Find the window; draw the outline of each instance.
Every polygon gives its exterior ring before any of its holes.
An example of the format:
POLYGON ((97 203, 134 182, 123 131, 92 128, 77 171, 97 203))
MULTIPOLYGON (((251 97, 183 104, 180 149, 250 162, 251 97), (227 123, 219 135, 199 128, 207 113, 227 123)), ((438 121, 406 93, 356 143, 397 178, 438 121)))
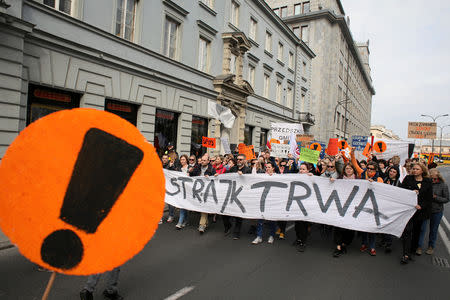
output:
POLYGON ((135 126, 137 125, 137 114, 139 107, 139 106, 134 104, 113 100, 109 99, 105 99, 105 111, 110 112, 126 120, 135 126))
POLYGON ((249 65, 248 74, 248 81, 254 89, 255 81, 255 67, 253 65, 249 65))
POLYGON ((253 143, 252 139, 253 133, 253 131, 254 127, 247 125, 245 125, 244 130, 244 144, 247 145, 252 145, 253 143))
POLYGON ((252 18, 250 18, 250 22, 249 37, 254 41, 256 41, 257 29, 257 21, 252 18))
POLYGON ((236 69, 237 65, 236 67, 237 56, 233 54, 231 54, 230 67, 230 71, 232 74, 236 74, 236 69))
POLYGON ((308 0, 307 2, 299 3, 294 5, 294 15, 302 14, 310 12, 310 3, 308 0))
POLYGON ((199 40, 198 64, 198 68, 200 71, 207 72, 209 71, 209 64, 210 58, 209 60, 210 54, 210 42, 200 37, 199 40))
POLYGON ((239 25, 239 5, 234 1, 232 1, 231 10, 231 22, 234 26, 238 27, 239 25))
POLYGON ((206 153, 206 148, 202 146, 202 137, 208 135, 208 119, 202 118, 196 116, 192 116, 191 142, 190 154, 193 154, 197 156, 195 157, 199 157, 205 153, 206 153))
POLYGON ((178 115, 178 114, 168 111, 156 109, 155 123, 154 146, 157 152, 160 157, 164 152, 169 142, 176 146, 177 144, 178 115))
POLYGON ((278 46, 278 59, 279 61, 283 61, 284 53, 284 49, 283 44, 279 43, 278 46))
POLYGON ((345 117, 343 114, 342 117, 341 130, 344 131, 345 123, 345 117))
POLYGON ((281 7, 280 10, 280 17, 283 18, 287 17, 287 6, 283 6, 285 7, 281 7))
POLYGON ((336 118, 337 122, 336 125, 336 129, 338 129, 339 131, 340 127, 340 115, 341 115, 338 111, 337 113, 337 117, 336 118))
POLYGON ((268 139, 268 130, 266 129, 261 129, 260 136, 260 143, 261 151, 266 148, 267 143, 268 139))
POLYGON ((281 104, 282 100, 282 83, 278 81, 277 80, 276 91, 276 102, 281 104))
POLYGON ((71 14, 73 10, 73 2, 75 1, 69 0, 45 0, 42 2, 46 5, 65 13, 71 15, 71 14))
POLYGON ((295 36, 300 38, 300 27, 293 27, 293 32, 295 36))
POLYGON ((272 51, 272 34, 266 31, 265 48, 265 50, 269 52, 270 54, 272 51))
POLYGON ((294 69, 294 54, 291 52, 289 52, 289 60, 288 67, 292 69, 294 69))
POLYGON ((270 82, 270 76, 266 74, 264 74, 264 86, 263 95, 265 98, 269 98, 270 82))
POLYGON ((294 7, 294 15, 302 14, 301 13, 302 9, 302 5, 300 2, 299 4, 295 4, 294 7))
POLYGON ((163 54, 173 59, 176 59, 178 54, 177 52, 178 44, 177 46, 178 40, 179 23, 170 18, 166 17, 164 29, 164 37, 163 54))
POLYGON ((136 0, 117 0, 116 26, 115 27, 115 35, 131 41, 133 40, 135 21, 136 4, 136 0))
POLYGON ((309 2, 304 2, 303 5, 303 13, 307 13, 310 12, 310 2, 308 1, 309 2))
POLYGON ((290 108, 292 108, 293 100, 293 91, 292 86, 288 86, 287 89, 287 97, 286 106, 290 108))
POLYGON ((309 30, 308 26, 301 26, 301 36, 300 38, 306 43, 310 42, 309 41, 309 30))
POLYGON ((274 10, 273 8, 273 12, 277 15, 279 16, 280 13, 279 8, 275 8, 274 10))
POLYGON ((214 6, 214 0, 201 0, 201 2, 205 4, 212 9, 214 6))
POLYGON ((307 71, 306 73, 307 69, 307 65, 306 62, 303 62, 303 67, 302 76, 305 77, 307 76, 307 71))

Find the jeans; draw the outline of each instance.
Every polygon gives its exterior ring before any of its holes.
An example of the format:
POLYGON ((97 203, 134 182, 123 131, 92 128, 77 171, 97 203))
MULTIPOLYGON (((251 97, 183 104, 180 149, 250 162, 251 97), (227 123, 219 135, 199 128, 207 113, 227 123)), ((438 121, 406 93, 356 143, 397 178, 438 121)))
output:
POLYGON ((295 229, 296 237, 298 241, 303 241, 301 242, 306 243, 307 239, 308 231, 308 227, 309 223, 305 221, 296 221, 294 222, 295 226, 295 229))
POLYGON ((376 234, 374 233, 372 233, 362 232, 362 244, 368 246, 370 250, 371 249, 375 249, 376 234))
POLYGON ((174 217, 175 211, 175 207, 171 205, 168 205, 169 211, 169 217, 174 217))
MULTIPOLYGON (((262 238, 263 232, 264 219, 260 219, 258 220, 257 229, 257 236, 262 238)), ((275 236, 276 228, 276 222, 274 221, 267 221, 270 227, 270 236, 274 237, 275 236)))
POLYGON ((178 225, 182 225, 187 221, 185 221, 187 217, 187 212, 189 212, 185 209, 180 209, 180 213, 178 223, 178 225))
POLYGON ((419 238, 418 247, 422 247, 425 239, 425 237, 427 230, 428 221, 430 222, 430 226, 429 237, 428 246, 434 248, 435 248, 436 241, 439 225, 443 215, 443 212, 438 212, 436 213, 432 213, 430 220, 424 220, 421 227, 421 232, 419 238))
MULTIPOLYGON (((106 288, 106 291, 111 294, 119 292, 118 291, 117 287, 119 276, 120 270, 120 266, 106 273, 108 276, 106 288)), ((93 293, 97 284, 101 274, 95 274, 89 276, 85 286, 84 289, 88 290, 89 292, 93 293)))

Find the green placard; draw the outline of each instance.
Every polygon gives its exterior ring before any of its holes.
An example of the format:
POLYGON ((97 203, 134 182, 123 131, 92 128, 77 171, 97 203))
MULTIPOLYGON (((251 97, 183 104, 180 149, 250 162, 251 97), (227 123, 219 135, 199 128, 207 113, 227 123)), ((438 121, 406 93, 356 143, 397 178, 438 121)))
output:
POLYGON ((320 156, 320 151, 313 150, 305 147, 303 147, 302 149, 301 147, 301 152, 299 158, 300 161, 311 162, 309 163, 317 164, 318 161, 320 156))

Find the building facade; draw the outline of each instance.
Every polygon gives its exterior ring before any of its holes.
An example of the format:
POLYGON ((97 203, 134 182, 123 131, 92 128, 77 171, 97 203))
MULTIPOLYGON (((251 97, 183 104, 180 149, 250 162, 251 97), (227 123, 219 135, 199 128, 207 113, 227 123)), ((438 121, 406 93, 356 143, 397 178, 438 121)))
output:
POLYGON ((316 56, 312 63, 311 100, 311 112, 315 117, 315 125, 312 130, 316 140, 328 141, 330 137, 348 138, 354 135, 368 135, 370 131, 372 98, 375 93, 370 74, 369 57, 369 42, 363 43, 355 43, 349 28, 349 19, 345 17, 344 9, 340 0, 268 0, 267 2, 300 39, 304 41, 314 52, 316 56))
MULTIPOLYGON (((296 37, 263 0, 187 0, 183 1, 161 0, 5 0, 0 4, 0 63, 2 67, 0 85, 0 159, 20 131, 33 121, 49 113, 63 109, 84 107, 110 111, 135 124, 149 142, 153 142, 160 154, 170 141, 180 154, 202 153, 201 136, 217 137, 228 136, 232 145, 240 143, 253 144, 257 148, 266 142, 271 122, 303 122, 307 131, 313 123, 308 119, 310 103, 310 81, 301 79, 311 77, 311 62, 314 54, 306 44, 296 37), (230 108, 236 117, 233 128, 227 129, 208 115, 208 99, 230 108)), ((219 139, 215 153, 221 152, 219 139)))
POLYGON ((370 133, 376 138, 392 140, 400 140, 400 137, 393 132, 392 130, 388 129, 383 125, 372 125, 370 128, 370 133))

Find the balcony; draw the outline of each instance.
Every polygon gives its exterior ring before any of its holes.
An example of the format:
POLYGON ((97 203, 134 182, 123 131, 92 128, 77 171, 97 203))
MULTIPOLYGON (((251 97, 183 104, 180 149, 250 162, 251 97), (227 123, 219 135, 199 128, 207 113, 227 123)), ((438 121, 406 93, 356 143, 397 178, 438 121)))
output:
POLYGON ((298 112, 299 114, 299 121, 303 124, 307 125, 312 126, 315 124, 315 118, 313 114, 306 112, 298 112))

